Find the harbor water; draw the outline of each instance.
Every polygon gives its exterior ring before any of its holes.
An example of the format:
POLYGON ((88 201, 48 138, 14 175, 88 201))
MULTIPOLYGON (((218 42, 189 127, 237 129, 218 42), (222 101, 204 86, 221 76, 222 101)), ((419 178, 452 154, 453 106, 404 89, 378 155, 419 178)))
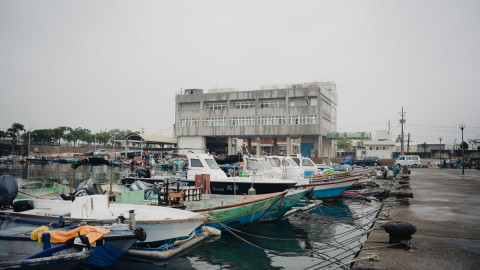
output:
MULTIPOLYGON (((222 236, 203 243, 167 261, 140 261, 127 258, 123 258, 107 269, 261 269, 349 269, 352 261, 363 244, 381 205, 380 202, 350 199, 337 199, 323 202, 308 212, 300 212, 289 217, 270 222, 254 223, 222 233, 222 236)), ((118 182, 127 169, 104 166, 82 166, 74 170, 68 165, 55 163, 41 164, 17 164, 8 163, 0 165, 0 175, 9 174, 15 177, 20 188, 37 188, 48 187, 56 182, 75 187, 81 182, 93 177, 98 183, 107 184, 111 178, 114 183, 118 182)), ((168 173, 159 169, 153 169, 151 174, 168 173)))

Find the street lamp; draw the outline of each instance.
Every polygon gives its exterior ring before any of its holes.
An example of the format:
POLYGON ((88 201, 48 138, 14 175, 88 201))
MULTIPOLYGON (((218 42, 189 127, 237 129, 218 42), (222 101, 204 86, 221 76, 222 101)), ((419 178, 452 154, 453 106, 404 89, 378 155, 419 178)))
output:
POLYGON ((441 137, 438 138, 440 142, 439 149, 440 147, 440 163, 442 163, 442 157, 441 146, 441 142, 443 138, 444 137, 439 136, 441 137))
POLYGON ((459 128, 461 129, 462 133, 462 138, 461 142, 462 150, 462 175, 464 175, 464 153, 463 136, 463 130, 464 130, 466 126, 464 123, 460 123, 462 124, 459 124, 459 128))

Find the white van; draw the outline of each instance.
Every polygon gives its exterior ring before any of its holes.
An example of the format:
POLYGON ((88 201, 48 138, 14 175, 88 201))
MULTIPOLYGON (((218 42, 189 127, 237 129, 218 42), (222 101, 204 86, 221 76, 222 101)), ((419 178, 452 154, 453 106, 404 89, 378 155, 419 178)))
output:
POLYGON ((413 165, 420 166, 421 162, 421 160, 419 156, 417 155, 402 155, 398 156, 395 162, 395 165, 404 166, 411 166, 413 165))

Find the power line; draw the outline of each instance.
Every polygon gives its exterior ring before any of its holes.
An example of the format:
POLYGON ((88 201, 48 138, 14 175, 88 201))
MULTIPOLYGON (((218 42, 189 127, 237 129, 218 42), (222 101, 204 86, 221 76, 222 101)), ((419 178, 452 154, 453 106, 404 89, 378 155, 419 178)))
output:
POLYGON ((363 127, 367 127, 371 126, 382 125, 387 123, 389 122, 379 122, 381 123, 377 123, 362 125, 355 126, 343 127, 337 127, 340 129, 354 128, 363 127))

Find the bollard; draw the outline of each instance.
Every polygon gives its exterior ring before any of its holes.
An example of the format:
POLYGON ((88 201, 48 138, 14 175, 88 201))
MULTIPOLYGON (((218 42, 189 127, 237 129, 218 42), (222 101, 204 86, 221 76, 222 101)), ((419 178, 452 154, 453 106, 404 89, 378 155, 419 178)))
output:
POLYGON ((384 225, 384 229, 389 235, 389 244, 398 244, 402 242, 400 241, 407 241, 412 239, 412 234, 414 234, 417 230, 416 226, 410 223, 406 222, 392 222, 384 225))
POLYGON ((136 227, 135 215, 134 210, 129 210, 129 225, 130 229, 134 230, 136 227))

